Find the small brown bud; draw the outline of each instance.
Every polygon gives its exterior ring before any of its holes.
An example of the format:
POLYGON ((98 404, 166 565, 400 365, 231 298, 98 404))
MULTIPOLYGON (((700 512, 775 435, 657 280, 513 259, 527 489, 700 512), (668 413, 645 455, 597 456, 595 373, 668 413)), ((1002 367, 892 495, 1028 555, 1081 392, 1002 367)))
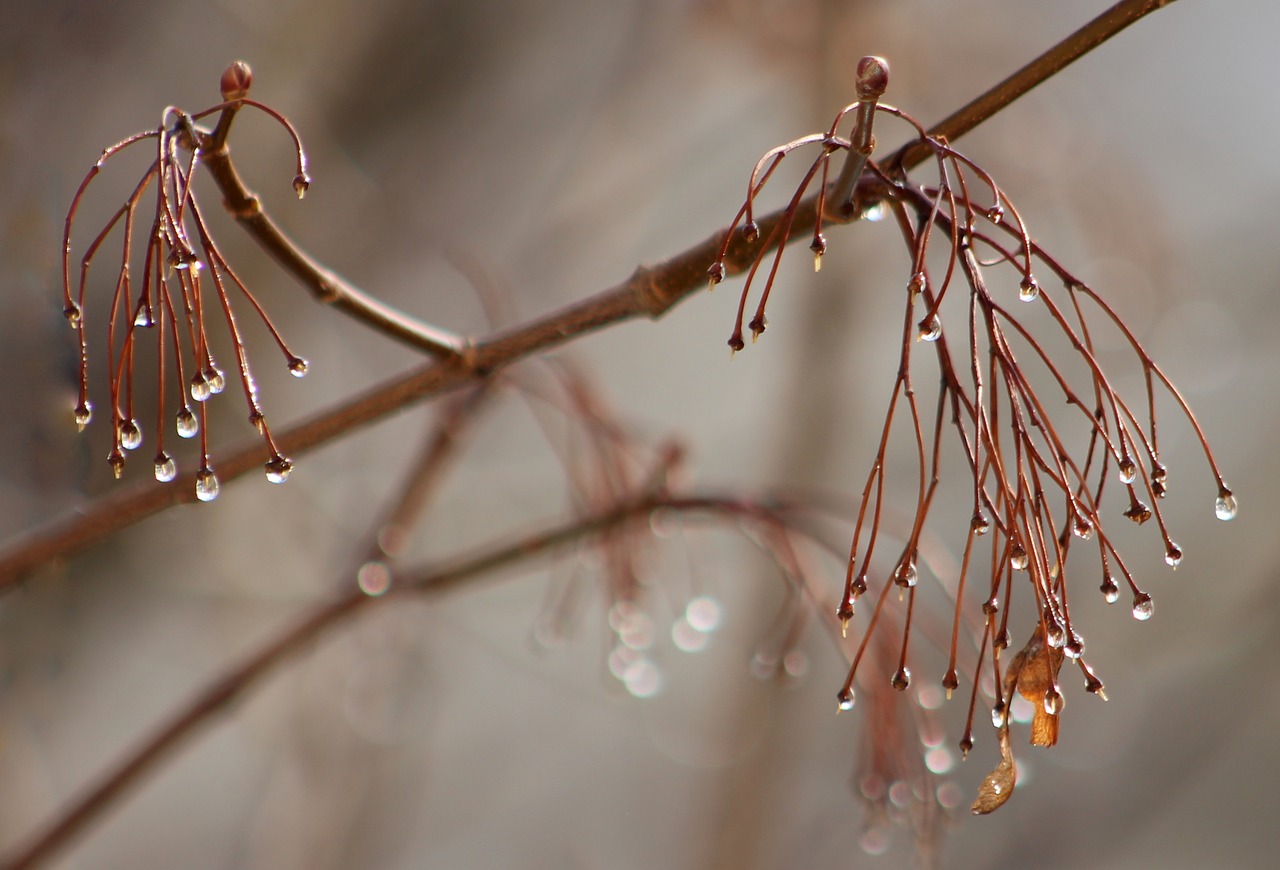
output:
POLYGON ((889 64, 884 58, 876 56, 865 56, 858 61, 855 74, 856 91, 859 101, 877 100, 887 89, 889 77, 889 64))
POLYGON ((220 89, 223 100, 228 101, 242 99, 247 96, 252 84, 252 71, 246 62, 237 60, 228 66, 221 76, 220 89))

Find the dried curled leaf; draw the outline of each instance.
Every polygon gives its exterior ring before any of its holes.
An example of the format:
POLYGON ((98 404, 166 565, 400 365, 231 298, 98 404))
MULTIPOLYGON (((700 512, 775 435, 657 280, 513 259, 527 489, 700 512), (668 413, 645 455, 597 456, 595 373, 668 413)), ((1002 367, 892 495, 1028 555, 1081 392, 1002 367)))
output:
POLYGON ((1063 703, 1056 687, 1057 676, 1064 660, 1063 650, 1053 648, 1045 643, 1043 631, 1038 627, 1031 638, 1010 664, 1005 681, 1006 696, 1011 697, 1015 687, 1019 694, 1033 705, 1033 719, 1031 725, 1031 745, 1052 746, 1057 744, 1059 724, 1058 710, 1063 703), (1055 712, 1050 713, 1045 699, 1051 692, 1055 694, 1053 704, 1055 712))
POLYGON ((1011 748, 1008 726, 999 731, 999 738, 1002 760, 995 769, 988 774, 979 788, 978 795, 971 808, 974 814, 988 814, 1002 806, 1012 794, 1016 781, 1016 767, 1011 748))

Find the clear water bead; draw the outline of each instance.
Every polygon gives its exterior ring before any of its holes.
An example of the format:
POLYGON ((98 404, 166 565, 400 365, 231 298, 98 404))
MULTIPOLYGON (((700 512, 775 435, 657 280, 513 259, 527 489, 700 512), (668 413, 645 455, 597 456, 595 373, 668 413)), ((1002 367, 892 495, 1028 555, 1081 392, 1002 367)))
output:
POLYGON ((297 378, 302 378, 307 374, 309 366, 308 362, 304 359, 299 357, 292 357, 288 363, 288 369, 293 376, 297 378))
POLYGON ((1104 596, 1106 603, 1113 604, 1119 599, 1120 590, 1114 578, 1109 574, 1105 576, 1100 588, 1104 596))
POLYGON ((70 327, 74 329, 80 327, 82 320, 82 311, 80 307, 76 302, 72 301, 64 307, 63 314, 67 321, 70 327))
POLYGON ((942 325, 940 320, 936 315, 920 322, 918 338, 922 341, 929 342, 933 342, 938 340, 942 333, 942 325))
POLYGON ((976 536, 981 536, 986 534, 990 528, 990 522, 985 515, 980 512, 974 514, 971 520, 971 532, 976 536))
POLYGON ((280 455, 276 455, 269 460, 265 465, 265 474, 268 481, 277 484, 283 483, 288 479, 293 467, 290 460, 280 455))
POLYGON ((1010 562, 1012 567, 1016 570, 1026 570, 1029 563, 1029 558, 1024 548, 1019 544, 1015 544, 1010 555, 1010 562))
POLYGON ((1125 485, 1129 485, 1135 482, 1137 475, 1137 468, 1135 463, 1130 457, 1126 456, 1119 461, 1118 472, 1120 482, 1125 485))
POLYGON ((203 502, 210 502, 217 498, 220 487, 218 479, 211 469, 204 467, 196 475, 195 492, 198 499, 203 502))
POLYGON ((190 393, 193 400, 197 402, 203 402, 207 400, 212 393, 211 385, 206 377, 202 374, 198 374, 192 378, 190 385, 190 393))
POLYGON ((916 586, 918 581, 918 571, 914 561, 910 560, 900 567, 894 579, 896 584, 904 588, 911 588, 916 586))
POLYGON ((141 446, 143 439, 142 432, 136 421, 132 420, 122 421, 119 425, 119 434, 121 446, 127 450, 136 450, 141 446))
POLYGON ((1140 621, 1146 621, 1150 619, 1153 614, 1153 601, 1150 595, 1142 592, 1135 594, 1132 612, 1133 618, 1140 621))
POLYGON ((852 710, 855 704, 855 697, 852 689, 842 689, 838 694, 837 698, 838 704, 838 711, 847 711, 852 710))
POLYGON ((209 391, 213 394, 221 394, 225 388, 226 384, 224 373, 216 367, 212 367, 204 373, 208 383, 209 391))
POLYGON ((1056 686, 1052 686, 1045 694, 1043 700, 1043 708, 1046 713, 1050 715, 1055 715, 1059 713, 1063 705, 1063 696, 1056 686))
POLYGON ((1183 557, 1183 552, 1179 546, 1175 543, 1169 542, 1166 549, 1165 560, 1166 564, 1173 568, 1177 568, 1181 562, 1183 557))
POLYGON ((1236 500, 1233 494, 1229 490, 1223 489, 1220 493, 1215 503, 1215 513, 1217 518, 1222 521, 1229 521, 1235 518, 1237 514, 1238 508, 1236 500))
POLYGON ((1019 299, 1024 302, 1031 302, 1037 299, 1040 292, 1040 288, 1033 276, 1027 275, 1021 281, 1019 287, 1019 299))
POLYGON ((154 472, 156 480, 163 483, 171 482, 177 476, 177 469, 175 461, 166 453, 162 452, 156 456, 154 464, 154 472))
POLYGON ((185 439, 193 438, 198 432, 199 426, 197 418, 189 408, 184 408, 177 413, 175 421, 175 427, 178 435, 185 439))
POLYGON ((1007 706, 1003 703, 999 703, 992 708, 991 715, 993 726, 999 729, 1005 727, 1008 715, 1007 706))

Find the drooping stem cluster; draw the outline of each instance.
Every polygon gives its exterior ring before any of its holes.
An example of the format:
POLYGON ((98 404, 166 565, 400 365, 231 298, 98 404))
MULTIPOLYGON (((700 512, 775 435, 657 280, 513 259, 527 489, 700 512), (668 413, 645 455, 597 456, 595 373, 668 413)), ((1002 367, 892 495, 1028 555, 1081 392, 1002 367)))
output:
POLYGON ((297 158, 294 188, 300 197, 308 185, 305 156, 295 131, 282 115, 246 97, 251 78, 247 66, 237 62, 222 77, 223 102, 193 115, 169 106, 158 129, 138 133, 104 150, 77 189, 66 219, 63 244, 64 313, 79 339, 79 395, 73 416, 82 431, 91 419, 87 293, 92 265, 112 233, 119 229, 121 249, 106 321, 105 352, 113 444, 107 458, 117 478, 123 474, 127 454, 143 445, 143 427, 135 417, 135 376, 148 334, 155 360, 156 408, 154 474, 163 483, 177 476, 177 464, 164 445, 172 394, 176 394, 175 430, 181 439, 199 437, 200 466, 196 478, 196 497, 208 502, 218 495, 219 482, 210 464, 206 400, 223 391, 228 382, 213 353, 210 320, 220 312, 231 340, 237 376, 248 407, 249 420, 263 438, 267 450, 266 473, 269 480, 283 483, 293 467, 277 446, 268 427, 233 306, 233 297, 243 297, 265 324, 292 374, 301 378, 307 371, 307 362, 291 350, 251 291, 233 270, 212 236, 193 187, 204 153, 221 148, 232 117, 241 106, 255 106, 282 124, 294 140, 297 158), (73 293, 71 233, 79 207, 91 182, 110 159, 134 145, 153 144, 155 156, 130 194, 83 251, 73 293), (197 120, 221 112, 217 128, 211 132, 196 125, 197 120), (134 235, 143 233, 146 239, 139 244, 134 235))
MULTIPOLYGON (((1052 746, 1063 701, 1057 675, 1064 658, 1078 666, 1088 691, 1103 695, 1103 684, 1084 659, 1084 639, 1071 617, 1068 578, 1092 576, 1110 603, 1128 586, 1135 619, 1149 619, 1153 606, 1106 530, 1118 489, 1122 516, 1140 524, 1154 519, 1167 564, 1176 568, 1184 555, 1172 537, 1159 503, 1168 491, 1168 473, 1158 443, 1157 406, 1169 401, 1195 431, 1217 486, 1216 515, 1226 521, 1235 516, 1236 502, 1186 401, 1112 306, 1035 242, 1020 212, 990 174, 897 108, 878 103, 888 76, 884 61, 867 57, 859 67, 859 102, 841 109, 827 132, 795 140, 764 155, 751 175, 746 200, 728 233, 755 239, 754 201, 785 156, 812 144, 819 150, 747 275, 729 345, 743 348, 743 321, 756 338, 766 329, 765 311, 786 242, 795 225, 812 226, 816 270, 826 249, 823 221, 892 215, 911 263, 904 288, 898 363, 876 453, 859 501, 838 619, 846 631, 865 595, 872 606, 839 699, 841 709, 852 708, 860 662, 897 588, 901 641, 891 685, 903 691, 911 683, 909 644, 920 570, 920 546, 939 487, 952 474, 943 460, 959 448, 972 498, 955 592, 948 666, 941 682, 949 694, 960 685, 957 670, 964 608, 976 595, 981 604, 973 684, 988 667, 994 678, 993 721, 1005 725, 1013 690, 1038 703, 1032 741, 1052 746), (897 154, 925 152, 931 177, 922 183, 890 159, 883 167, 869 159, 872 123, 879 114, 910 124, 915 138, 897 154), (902 529, 886 530, 886 502, 903 494, 890 486, 888 460, 896 424, 915 447, 914 504, 902 529), (1132 353, 1146 389, 1137 397, 1125 394, 1098 357, 1094 331, 1112 329, 1132 353), (937 399, 932 410, 922 404, 914 377, 917 352, 925 346, 936 363, 937 399), (1010 627, 1012 597, 1029 596, 1039 619, 1030 627, 1010 627), (1002 674, 1000 652, 1010 646, 1013 631, 1029 631, 1032 639, 1002 674), (844 155, 846 172, 828 188, 831 161, 844 155), (754 314, 746 320, 748 298, 764 273, 754 314), (1062 289, 1043 287, 1035 271, 1050 273, 1062 289), (847 140, 836 132, 851 113, 856 119, 847 140), (1068 562, 1073 547, 1090 553, 1068 562), (989 571, 982 581, 974 576, 984 563, 989 571), (816 197, 804 198, 816 181, 816 197)), ((961 750, 972 747, 972 704, 961 750)), ((724 275, 721 259, 709 268, 713 286, 724 275)))

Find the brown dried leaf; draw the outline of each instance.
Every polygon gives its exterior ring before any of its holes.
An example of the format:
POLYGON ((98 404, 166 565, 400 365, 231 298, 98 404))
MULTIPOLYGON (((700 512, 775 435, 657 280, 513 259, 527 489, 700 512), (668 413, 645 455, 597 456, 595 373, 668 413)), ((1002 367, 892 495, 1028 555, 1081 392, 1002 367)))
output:
POLYGON ((974 814, 988 814, 1002 806, 1012 794, 1016 781, 1016 767, 1011 748, 1008 727, 1000 729, 999 736, 1002 759, 998 766, 986 777, 979 788, 978 795, 971 808, 974 814))
POLYGON ((1039 746, 1054 746, 1058 740, 1059 716, 1046 712, 1043 700, 1055 683, 1064 659, 1063 651, 1048 646, 1044 641, 1044 632, 1038 627, 1026 645, 1013 660, 1007 672, 1006 681, 1006 694, 1011 696, 1014 685, 1021 696, 1033 704, 1034 711, 1031 729, 1031 744, 1039 746))

